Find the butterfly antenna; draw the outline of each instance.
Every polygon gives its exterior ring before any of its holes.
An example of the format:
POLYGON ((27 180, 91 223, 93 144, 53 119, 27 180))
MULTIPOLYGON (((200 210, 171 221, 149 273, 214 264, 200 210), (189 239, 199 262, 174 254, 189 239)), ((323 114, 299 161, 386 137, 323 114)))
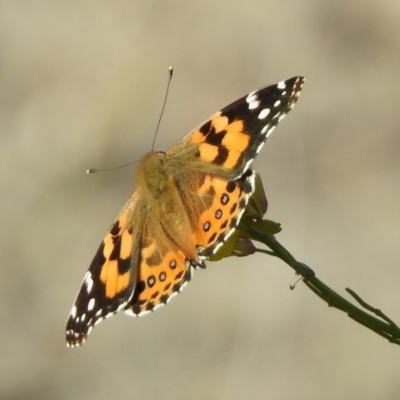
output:
POLYGON ((109 168, 104 169, 90 168, 86 170, 86 173, 91 174, 95 173, 100 172, 110 171, 122 168, 130 165, 138 161, 131 161, 131 162, 121 165, 115 167, 109 168))
POLYGON ((163 115, 167 100, 169 91, 169 89, 173 74, 173 68, 171 65, 168 70, 168 79, 166 91, 164 101, 160 115, 157 125, 151 149, 152 153, 154 150, 154 148, 157 135, 161 121, 163 115))
MULTIPOLYGON (((153 140, 152 147, 152 152, 154 151, 154 147, 156 138, 160 124, 164 111, 166 104, 166 103, 168 96, 170 84, 173 74, 173 68, 171 65, 168 70, 168 81, 165 96, 164 101, 161 112, 158 122, 153 140)), ((91 168, 86 171, 89 174, 100 172, 110 171, 122 168, 130 165, 138 161, 131 161, 131 162, 121 165, 120 165, 116 167, 103 169, 91 168)))

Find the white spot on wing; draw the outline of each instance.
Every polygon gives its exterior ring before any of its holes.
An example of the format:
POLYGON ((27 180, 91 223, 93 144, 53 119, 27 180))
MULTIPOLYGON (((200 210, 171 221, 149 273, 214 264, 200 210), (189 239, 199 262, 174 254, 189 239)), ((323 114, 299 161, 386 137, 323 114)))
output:
POLYGON ((280 89, 284 89, 286 88, 286 84, 285 81, 281 81, 277 83, 277 87, 280 89))
POLYGON ((157 303, 151 311, 153 312, 165 305, 164 303, 158 303, 158 305, 157 303))
POLYGON ((268 136, 272 133, 276 126, 271 126, 273 127, 270 127, 268 131, 267 130, 267 134, 266 137, 270 137, 268 136))
POLYGON ((256 93, 258 92, 254 91, 250 93, 249 93, 247 97, 246 98, 247 103, 250 103, 256 101, 258 99, 256 93))
POLYGON ((249 103, 249 108, 250 110, 257 109, 259 107, 260 103, 260 101, 256 100, 254 101, 249 103))
POLYGON ((179 293, 180 292, 172 292, 170 296, 168 297, 167 302, 168 304, 172 298, 176 297, 179 293))
POLYGON ((88 303, 87 308, 88 311, 94 310, 93 309, 95 305, 95 299, 93 298, 91 298, 88 303))
POLYGON ((282 101, 278 100, 274 103, 274 107, 278 107, 281 103, 281 102, 282 101))
POLYGON ((258 154, 262 148, 265 142, 264 140, 258 147, 256 151, 256 154, 258 154))
POLYGON ((93 280, 90 272, 88 271, 85 275, 84 279, 84 283, 86 286, 87 293, 90 294, 91 291, 93 286, 93 280))
POLYGON ((244 172, 246 172, 250 166, 254 159, 255 158, 252 158, 248 160, 245 165, 243 169, 244 172))
POLYGON ((264 119, 269 115, 270 111, 270 109, 266 108, 262 110, 259 114, 258 119, 264 119))
POLYGON ((252 92, 246 97, 246 101, 249 105, 249 109, 252 110, 258 108, 260 104, 260 102, 257 95, 257 92, 252 92))

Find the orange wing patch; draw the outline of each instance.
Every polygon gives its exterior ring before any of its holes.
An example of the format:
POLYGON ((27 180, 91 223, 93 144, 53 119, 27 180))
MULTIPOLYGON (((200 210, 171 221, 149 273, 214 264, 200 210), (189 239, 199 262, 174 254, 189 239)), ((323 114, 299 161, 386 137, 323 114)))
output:
POLYGON ((240 158, 249 147, 251 138, 249 134, 244 131, 244 120, 234 120, 230 122, 228 117, 223 115, 219 112, 214 115, 209 122, 205 124, 198 130, 194 132, 189 142, 198 146, 199 158, 203 161, 209 163, 215 163, 225 169, 233 169, 239 164, 240 158))
POLYGON ((217 157, 218 157, 219 151, 218 147, 208 143, 204 143, 199 146, 199 155, 202 160, 209 163, 214 162, 217 157))
POLYGON ((126 230, 128 217, 130 210, 128 209, 122 213, 113 227, 103 241, 103 247, 102 254, 104 258, 104 262, 100 270, 100 281, 104 284, 106 297, 112 299, 124 291, 128 288, 132 279, 130 266, 131 262, 133 242, 132 232, 126 230))

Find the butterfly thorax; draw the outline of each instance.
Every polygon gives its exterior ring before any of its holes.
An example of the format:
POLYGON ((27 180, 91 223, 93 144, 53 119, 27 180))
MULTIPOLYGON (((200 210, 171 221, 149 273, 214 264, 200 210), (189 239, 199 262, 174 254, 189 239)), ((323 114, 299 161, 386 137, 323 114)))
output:
POLYGON ((159 201, 160 196, 168 195, 168 193, 171 189, 172 182, 171 181, 171 177, 166 167, 165 162, 166 156, 164 152, 153 152, 145 156, 140 165, 137 171, 137 185, 150 202, 152 199, 159 201))

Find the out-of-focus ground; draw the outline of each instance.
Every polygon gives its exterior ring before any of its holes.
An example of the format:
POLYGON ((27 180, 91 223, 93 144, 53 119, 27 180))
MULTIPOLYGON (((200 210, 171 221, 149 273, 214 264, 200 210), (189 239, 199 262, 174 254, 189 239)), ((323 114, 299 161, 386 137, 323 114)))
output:
POLYGON ((134 188, 134 166, 113 172, 88 176, 83 172, 89 167, 110 167, 141 158, 150 149, 164 94, 168 65, 176 69, 156 148, 166 149, 221 107, 254 89, 296 75, 308 78, 297 106, 276 130, 254 164, 262 176, 269 201, 269 218, 281 222, 284 228, 277 238, 299 259, 313 268, 319 278, 342 294, 347 286, 400 323, 400 4, 397 0, 320 2, 316 1, 146 1, 84 2, 44 1, 0 1, 0 168, 1 174, 0 389, 0 399, 197 399, 201 400, 272 399, 398 399, 400 395, 400 349, 325 305, 300 282, 293 292, 288 287, 297 280, 292 270, 280 261, 264 255, 209 264, 206 271, 197 271, 192 282, 168 307, 138 320, 121 315, 99 324, 81 349, 65 348, 64 329, 68 313, 87 267, 107 229, 134 188))

